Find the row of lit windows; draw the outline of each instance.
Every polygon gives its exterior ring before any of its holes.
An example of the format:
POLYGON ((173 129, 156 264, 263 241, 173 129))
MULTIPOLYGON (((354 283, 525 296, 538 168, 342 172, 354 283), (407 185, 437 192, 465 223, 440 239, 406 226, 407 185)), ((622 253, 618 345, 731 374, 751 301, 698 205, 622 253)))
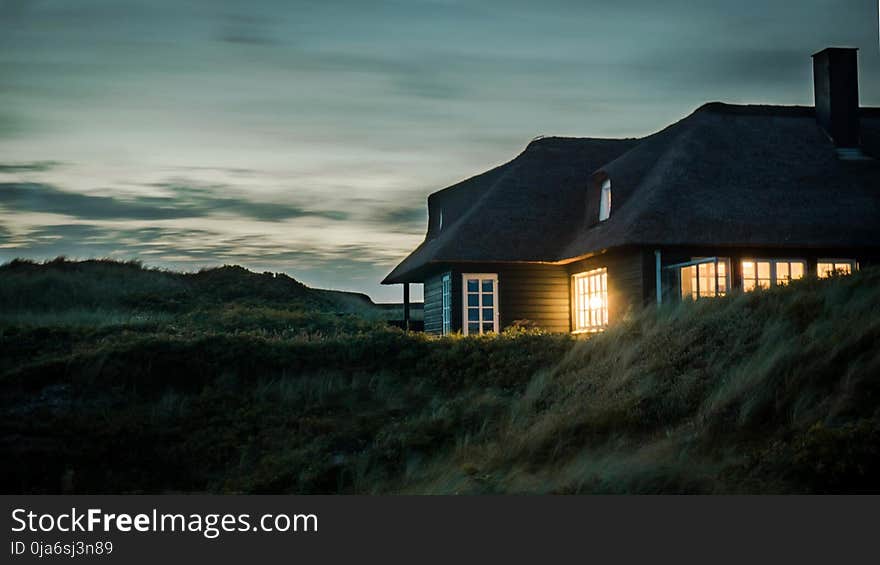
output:
MULTIPOLYGON (((693 299, 725 295, 730 285, 729 258, 717 258, 712 260, 682 267, 679 269, 681 297, 693 299)), ((741 264, 743 290, 748 292, 760 288, 767 288, 786 285, 805 276, 807 268, 805 260, 795 259, 742 259, 741 264)), ((828 259, 817 262, 817 275, 821 278, 826 278, 836 274, 851 274, 857 267, 857 261, 846 259, 828 259)))
MULTIPOLYGON (((608 288, 607 269, 602 268, 572 275, 573 320, 574 331, 579 332, 599 331, 608 325, 608 288)), ((464 334, 497 332, 499 323, 497 306, 498 280, 496 274, 463 274, 463 294, 464 334)), ((730 288, 730 258, 714 258, 679 268, 681 297, 694 299, 726 295, 730 288)), ((807 269, 806 261, 799 259, 742 259, 741 264, 743 290, 747 291, 774 286, 786 285, 805 276, 807 269)), ((821 279, 837 274, 850 274, 859 267, 856 261, 847 259, 828 259, 817 262, 817 274, 821 279)), ((442 277, 442 332, 447 335, 451 330, 451 277, 447 274, 442 277)))

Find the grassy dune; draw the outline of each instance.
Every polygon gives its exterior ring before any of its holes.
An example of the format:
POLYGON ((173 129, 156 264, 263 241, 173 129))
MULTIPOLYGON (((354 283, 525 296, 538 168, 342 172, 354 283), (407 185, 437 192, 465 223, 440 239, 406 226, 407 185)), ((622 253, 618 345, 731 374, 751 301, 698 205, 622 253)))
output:
POLYGON ((637 313, 607 332, 585 340, 520 331, 499 336, 433 339, 391 329, 291 280, 232 268, 201 275, 182 275, 105 262, 92 267, 63 262, 59 265, 16 264, 0 267, 0 449, 3 492, 289 492, 293 493, 694 492, 880 492, 880 271, 868 271, 827 281, 805 280, 786 288, 637 313), (114 271, 95 284, 92 268, 114 271))

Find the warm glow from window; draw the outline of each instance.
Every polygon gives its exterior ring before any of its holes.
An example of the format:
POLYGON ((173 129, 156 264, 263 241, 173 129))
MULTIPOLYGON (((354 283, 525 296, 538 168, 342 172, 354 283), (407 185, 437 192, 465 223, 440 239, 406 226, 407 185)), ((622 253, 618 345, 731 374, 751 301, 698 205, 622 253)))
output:
POLYGON ((826 278, 836 274, 839 275, 850 275, 857 267, 856 261, 851 260, 820 260, 817 265, 817 273, 820 278, 826 278))
POLYGON ((574 330, 579 332, 600 331, 608 325, 608 300, 607 271, 604 267, 591 271, 577 274, 572 277, 574 300, 574 330))
POLYGON ((750 291, 760 288, 766 289, 773 285, 786 285, 792 281, 803 278, 806 270, 806 263, 802 260, 761 260, 747 259, 742 261, 743 291, 750 291))
POLYGON ((600 197, 599 222, 607 220, 610 216, 611 208, 611 179, 606 179, 602 184, 600 197))
POLYGON ((722 296, 727 293, 729 286, 729 259, 720 257, 717 261, 712 261, 686 266, 680 268, 680 285, 682 298, 688 298, 695 299, 709 297, 722 296))

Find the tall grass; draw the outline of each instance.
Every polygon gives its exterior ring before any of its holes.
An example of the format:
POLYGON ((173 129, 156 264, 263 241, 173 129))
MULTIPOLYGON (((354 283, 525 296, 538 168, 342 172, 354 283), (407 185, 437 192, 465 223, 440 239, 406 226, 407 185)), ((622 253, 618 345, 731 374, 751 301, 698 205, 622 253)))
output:
POLYGON ((349 314, 303 306, 292 282, 233 270, 210 274, 207 297, 183 302, 179 309, 146 309, 151 323, 125 317, 129 309, 30 309, 27 301, 0 323, 0 447, 7 455, 0 464, 0 481, 8 492, 159 492, 170 491, 259 492, 579 493, 878 492, 880 484, 880 270, 865 270, 850 277, 799 281, 787 287, 636 312, 606 332, 584 339, 519 330, 495 336, 433 338, 397 331, 349 314), (266 287, 248 294, 249 283, 266 287))
POLYGON ((824 281, 808 280, 773 290, 641 312, 604 333, 577 344, 554 368, 536 373, 522 396, 515 399, 498 437, 459 454, 465 465, 474 465, 491 475, 502 490, 569 492, 697 492, 826 490, 832 488, 822 477, 832 468, 837 469, 833 489, 880 490, 873 473, 880 471, 880 282, 879 271, 867 271, 853 277, 824 281), (871 440, 860 449, 840 448, 835 442, 854 444, 858 438, 871 440))

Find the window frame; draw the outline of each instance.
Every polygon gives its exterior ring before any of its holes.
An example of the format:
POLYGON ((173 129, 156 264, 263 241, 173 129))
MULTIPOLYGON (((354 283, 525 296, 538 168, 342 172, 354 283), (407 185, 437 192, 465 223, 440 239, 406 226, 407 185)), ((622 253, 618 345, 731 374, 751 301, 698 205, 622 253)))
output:
POLYGON ((693 258, 689 261, 674 264, 663 267, 663 269, 674 273, 678 284, 677 295, 679 299, 684 299, 682 292, 682 270, 691 267, 696 267, 696 297, 695 299, 692 292, 688 299, 697 300, 704 298, 715 298, 728 295, 732 289, 732 262, 730 257, 712 256, 714 257, 705 257, 693 258), (714 277, 714 295, 701 296, 699 280, 700 279, 699 266, 705 264, 713 264, 715 273, 714 277), (724 282, 724 290, 719 292, 719 285, 718 264, 724 264, 725 273, 723 278, 724 282))
POLYGON ((777 286, 785 286, 795 280, 800 280, 806 277, 808 273, 808 262, 805 258, 787 257, 774 258, 760 257, 740 257, 740 266, 741 289, 745 292, 751 292, 760 288, 764 290, 764 287, 758 285, 758 263, 769 263, 770 267, 769 274, 769 288, 777 286), (747 280, 755 281, 755 286, 748 290, 745 288, 746 278, 744 275, 743 262, 751 262, 755 264, 755 277, 747 280), (787 263, 789 266, 789 280, 781 285, 778 281, 777 270, 777 263, 787 263), (790 267, 792 263, 800 263, 803 268, 803 276, 799 279, 792 279, 790 275, 790 267))
MULTIPOLYGON (((576 334, 591 333, 597 333, 605 330, 609 324, 609 302, 608 271, 607 267, 600 267, 591 270, 572 274, 571 279, 572 333, 576 334), (604 287, 600 292, 604 294, 604 304, 599 308, 592 308, 588 305, 586 309, 580 308, 578 281, 594 277, 602 277, 602 283, 604 287), (584 318, 591 317, 594 310, 598 310, 602 319, 602 324, 579 326, 579 316, 582 310, 585 314, 584 318)), ((589 301, 590 293, 588 292, 585 300, 589 301)))
POLYGON ((466 336, 472 334, 469 330, 468 309, 468 296, 467 283, 468 279, 477 279, 479 282, 478 288, 479 306, 476 307, 479 313, 478 320, 479 328, 479 332, 472 335, 482 335, 486 334, 483 327, 486 320, 483 320, 483 311, 486 307, 482 303, 482 296, 485 294, 482 289, 484 281, 493 281, 493 302, 492 306, 493 312, 493 333, 500 333, 499 294, 499 278, 497 273, 462 273, 461 277, 462 285, 462 334, 466 336))
POLYGON ((610 217, 612 204, 612 197, 611 188, 612 186, 610 178, 604 178, 600 187, 599 218, 599 222, 607 221, 610 217))
MULTIPOLYGON (((845 263, 849 264, 850 268, 850 274, 856 273, 859 269, 859 264, 856 259, 838 258, 818 258, 816 264, 816 274, 817 278, 830 278, 827 276, 821 276, 819 269, 819 265, 823 263, 829 263, 833 265, 845 263)), ((836 266, 835 269, 831 272, 836 272, 836 266)))
POLYGON ((452 313, 452 290, 451 285, 452 277, 451 273, 444 273, 441 277, 441 335, 448 335, 452 333, 452 321, 451 317, 452 313))

